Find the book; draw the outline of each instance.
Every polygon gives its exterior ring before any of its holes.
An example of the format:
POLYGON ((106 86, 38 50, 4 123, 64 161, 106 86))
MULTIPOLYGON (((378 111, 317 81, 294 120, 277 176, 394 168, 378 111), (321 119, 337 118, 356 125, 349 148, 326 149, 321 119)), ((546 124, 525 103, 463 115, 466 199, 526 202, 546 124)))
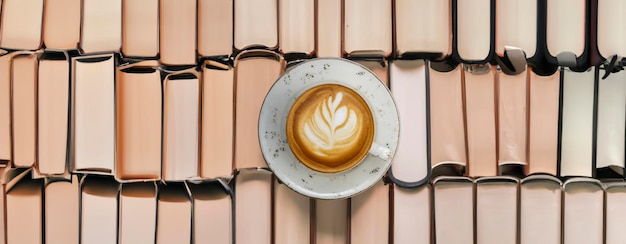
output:
POLYGON ((76 49, 80 40, 81 20, 81 12, 82 0, 44 0, 43 25, 43 43, 47 49, 76 49))
POLYGON ((354 61, 362 65, 368 69, 373 73, 375 74, 378 79, 386 86, 389 87, 389 67, 388 62, 382 59, 358 59, 354 61))
POLYGON ((79 243, 80 209, 80 183, 78 175, 72 175, 69 179, 63 178, 48 178, 45 180, 44 193, 44 223, 45 243, 56 244, 66 244, 79 243))
POLYGON ((4 0, 2 3, 2 14, 0 22, 0 47, 6 49, 31 50, 38 50, 42 45, 42 32, 44 5, 44 0, 4 0))
POLYGON ((518 217, 518 196, 519 182, 516 178, 504 176, 496 176, 492 177, 483 177, 475 180, 476 188, 476 227, 476 243, 494 244, 507 243, 517 243, 518 217))
POLYGON ((350 239, 351 243, 388 243, 390 236, 390 213, 389 209, 390 205, 390 186, 381 180, 364 192, 350 199, 350 239))
POLYGON ((599 180, 588 178, 573 178, 566 180, 563 184, 563 203, 562 207, 563 215, 562 233, 564 243, 585 244, 603 243, 604 213, 604 196, 603 185, 599 180))
POLYGON ((6 243, 43 243, 43 180, 39 179, 31 179, 30 174, 31 170, 29 169, 13 176, 6 176, 7 183, 4 192, 5 196, 6 230, 6 243))
POLYGON ((528 176, 521 180, 520 186, 519 203, 519 228, 520 244, 526 244, 538 243, 555 244, 561 243, 561 222, 562 182, 557 178, 553 176, 537 174, 537 175, 528 176))
POLYGON ((585 26, 587 9, 585 0, 553 0, 547 1, 546 38, 546 44, 548 52, 551 56, 555 57, 563 53, 571 53, 578 57, 584 52, 585 46, 585 26))
POLYGON ((613 73, 604 79, 600 79, 599 74, 602 70, 597 70, 595 75, 598 85, 597 103, 596 140, 596 170, 607 170, 611 173, 617 174, 618 178, 623 178, 624 174, 625 163, 626 131, 626 72, 621 72, 613 73))
POLYGON ((274 178, 273 185, 274 196, 273 197, 273 217, 274 243, 280 244, 297 243, 311 243, 311 218, 311 199, 292 190, 285 185, 279 182, 277 178, 274 178))
POLYGON ((349 242, 350 224, 349 199, 338 199, 328 200, 314 199, 314 237, 315 243, 322 244, 347 243, 349 242))
POLYGON ((623 235, 623 227, 626 223, 626 183, 622 182, 610 182, 605 184, 605 224, 605 236, 604 243, 611 244, 626 243, 626 236, 623 235))
POLYGON ((446 0, 442 1, 438 0, 395 0, 395 46, 397 55, 401 58, 415 56, 432 57, 437 59, 446 57, 450 55, 452 51, 452 15, 451 0, 446 0))
POLYGON ((316 40, 315 45, 316 55, 319 57, 342 57, 342 25, 341 23, 343 14, 342 11, 342 1, 330 0, 317 0, 316 5, 316 13, 315 24, 316 40))
POLYGON ((559 130, 560 92, 560 72, 556 72, 551 75, 545 76, 541 76, 537 74, 531 69, 528 73, 529 77, 529 88, 528 97, 529 101, 528 108, 528 163, 526 170, 527 175, 535 173, 544 173, 557 176, 557 158, 559 130))
POLYGON ((528 71, 526 70, 518 74, 506 74, 500 71, 496 73, 497 101, 498 161, 499 170, 500 174, 511 174, 522 175, 528 162, 527 158, 528 114, 528 71))
POLYGON ((491 36, 492 28, 491 19, 492 0, 457 0, 456 5, 457 12, 456 25, 456 36, 457 40, 456 44, 457 52, 461 60, 472 62, 481 62, 485 60, 490 56, 491 48, 491 36))
POLYGON ((157 212, 157 187, 155 182, 139 182, 135 183, 129 183, 121 184, 119 195, 119 222, 118 239, 119 243, 155 243, 155 239, 157 212))
POLYGON ((112 0, 108 1, 94 0, 82 0, 81 24, 80 49, 83 53, 95 53, 118 52, 122 44, 122 0, 112 0))
POLYGON ((253 48, 260 48, 275 49, 278 44, 278 0, 240 0, 234 2, 234 49, 241 50, 253 48))
POLYGON ((434 235, 436 243, 453 243, 457 244, 470 243, 474 243, 474 225, 475 221, 474 216, 474 184, 472 179, 466 177, 450 176, 440 176, 432 180, 433 188, 433 213, 435 221, 434 226, 434 235))
POLYGON ((272 172, 265 170, 259 170, 253 169, 251 170, 244 170, 235 175, 234 189, 235 199, 235 226, 234 224, 235 240, 238 243, 270 243, 272 232, 272 201, 273 197, 272 188, 272 172))
POLYGON ((211 182, 187 183, 191 192, 193 200, 193 243, 232 243, 232 197, 230 188, 219 181, 211 182))
POLYGON ((122 45, 121 52, 128 57, 156 57, 159 53, 159 0, 122 0, 122 45))
POLYGON ((23 55, 15 56, 11 61, 12 70, 11 71, 11 77, 12 119, 11 123, 12 127, 13 159, 9 164, 13 167, 30 167, 34 165, 36 160, 37 134, 37 83, 38 57, 35 53, 28 55, 23 55))
POLYGON ((348 56, 364 56, 385 57, 389 56, 392 50, 392 3, 389 1, 373 1, 343 0, 343 53, 348 56))
POLYGON ((203 57, 210 56, 229 56, 233 51, 233 0, 198 0, 197 7, 198 8, 197 35, 198 54, 203 57))
POLYGON ((303 57, 307 57, 313 54, 315 47, 315 0, 294 1, 284 0, 278 0, 278 6, 279 10, 278 14, 279 22, 279 35, 278 37, 280 52, 287 56, 296 55, 303 57))
POLYGON ((159 31, 159 39, 160 63, 167 65, 191 65, 196 63, 197 36, 196 31, 197 17, 196 0, 185 0, 181 1, 171 0, 160 0, 159 31))
POLYGON ((392 199, 393 203, 392 207, 393 211, 393 227, 392 231, 394 243, 431 243, 433 216, 431 209, 433 207, 431 202, 432 196, 432 188, 430 184, 426 184, 415 188, 404 188, 397 185, 392 185, 393 194, 392 199))
POLYGON ((156 243, 160 243, 164 244, 169 243, 192 243, 192 214, 193 208, 190 193, 186 183, 182 182, 175 182, 159 187, 157 211, 157 220, 156 243))
POLYGON ((626 33, 619 22, 612 21, 611 16, 620 16, 624 14, 625 8, 624 2, 617 0, 599 0, 597 3, 597 47, 601 56, 608 59, 611 55, 626 56, 626 48, 622 45, 626 37, 626 33))
POLYGON ((504 55, 505 47, 510 46, 522 49, 528 57, 532 57, 536 53, 537 45, 537 24, 538 14, 537 1, 497 0, 495 6, 495 19, 496 23, 495 36, 495 51, 500 56, 504 55))
POLYGON ((112 177, 106 176, 87 176, 82 179, 81 185, 80 216, 81 220, 80 225, 80 233, 81 243, 116 243, 118 239, 118 191, 119 185, 112 177))

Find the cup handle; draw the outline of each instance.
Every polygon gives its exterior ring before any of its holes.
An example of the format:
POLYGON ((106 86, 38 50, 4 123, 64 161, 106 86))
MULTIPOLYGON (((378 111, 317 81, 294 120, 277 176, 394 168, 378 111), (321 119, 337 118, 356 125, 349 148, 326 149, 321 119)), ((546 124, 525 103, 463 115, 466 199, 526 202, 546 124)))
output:
POLYGON ((368 154, 383 160, 386 161, 390 160, 392 155, 391 149, 385 146, 383 146, 375 142, 373 142, 368 154))

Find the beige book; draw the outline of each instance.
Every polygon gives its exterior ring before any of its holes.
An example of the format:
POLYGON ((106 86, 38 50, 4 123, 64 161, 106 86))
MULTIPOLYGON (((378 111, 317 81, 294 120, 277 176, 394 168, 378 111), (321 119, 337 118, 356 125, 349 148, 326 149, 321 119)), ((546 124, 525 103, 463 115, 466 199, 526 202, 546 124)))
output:
POLYGON ((280 244, 299 243, 310 243, 311 205, 311 199, 292 190, 285 185, 281 183, 275 178, 273 185, 274 196, 273 201, 274 224, 273 228, 274 232, 274 243, 280 244))
POLYGON ((382 60, 357 60, 355 61, 371 71, 371 72, 375 74, 384 85, 388 87, 389 85, 389 67, 388 63, 384 60, 380 59, 382 60))
POLYGON ((337 244, 348 243, 350 222, 349 217, 349 199, 344 199, 326 200, 316 199, 314 203, 315 209, 314 229, 315 231, 314 235, 315 243, 320 244, 337 244))
POLYGON ((486 244, 500 244, 509 243, 513 244, 517 243, 518 203, 518 179, 510 177, 498 176, 496 177, 484 177, 476 180, 476 239, 477 243, 486 244))
POLYGON ((9 49, 35 50, 40 48, 42 44, 42 32, 44 5, 44 0, 4 0, 2 3, 2 17, 0 23, 0 29, 1 33, 0 38, 0 47, 9 49))
POLYGON ((233 163, 234 131, 233 121, 234 109, 234 72, 233 68, 227 65, 213 61, 206 61, 202 67, 202 125, 200 178, 211 178, 222 177, 231 175, 233 163))
POLYGON ((203 243, 232 243, 232 206, 231 197, 221 184, 213 183, 208 183, 194 184, 190 183, 189 186, 193 199, 193 242, 198 244, 203 243))
POLYGON ((129 183, 121 185, 119 197, 119 227, 118 240, 120 244, 129 243, 135 244, 142 243, 155 243, 155 238, 157 211, 157 187, 155 182, 140 182, 138 183, 129 183))
POLYGON ((500 56, 504 55, 505 46, 512 46, 522 49, 529 58, 536 53, 537 37, 537 1, 500 0, 496 0, 496 34, 495 32, 496 51, 500 56))
POLYGON ((596 160, 596 168, 608 168, 621 175, 624 175, 625 159, 624 151, 626 138, 626 129, 624 125, 626 124, 626 72, 618 72, 612 74, 605 79, 599 80, 598 85, 597 117, 596 160))
POLYGON ((537 243, 556 244, 561 243, 561 202, 562 194, 561 181, 556 177, 544 175, 532 175, 521 180, 519 206, 520 204, 519 222, 519 228, 520 244, 533 244, 537 243))
POLYGON ((586 176, 591 177, 593 173, 592 164, 593 125, 594 101, 594 72, 590 70, 585 72, 573 72, 568 69, 563 72, 562 104, 561 125, 561 139, 560 172, 561 176, 586 176))
POLYGON ((159 53, 159 0, 122 0, 122 52, 124 56, 137 57, 156 57, 159 53))
POLYGON ((44 198, 44 209, 45 215, 44 219, 45 239, 45 243, 54 244, 66 244, 79 243, 79 228, 80 220, 79 216, 80 210, 80 183, 77 175, 72 175, 69 180, 48 178, 44 189, 45 200, 44 198))
POLYGON ((563 239, 564 243, 573 244, 598 244, 603 243, 604 209, 604 195, 602 183, 596 179, 584 178, 572 178, 563 183, 563 193, 563 239))
POLYGON ((357 56, 361 55, 370 56, 382 56, 387 57, 392 51, 392 1, 366 0, 367 1, 354 0, 343 0, 343 15, 343 52, 351 56, 357 56))
POLYGON ((13 58, 11 62, 12 68, 11 72, 12 112, 12 127, 13 157, 11 165, 15 167, 29 167, 33 166, 36 160, 37 134, 37 76, 38 66, 37 55, 21 55, 13 58))
POLYGON ((47 49, 76 49, 80 40, 81 16, 81 0, 44 0, 45 6, 43 16, 43 42, 47 49))
POLYGON ((106 1, 96 0, 82 0, 81 30, 80 49, 85 53, 119 52, 122 43, 122 0, 110 0, 106 1))
POLYGON ((68 161, 67 144, 69 139, 68 134, 68 124, 70 81, 69 71, 70 67, 69 58, 66 53, 60 52, 52 52, 48 53, 44 53, 39 61, 37 82, 37 152, 36 169, 40 174, 49 175, 60 175, 66 173, 68 169, 68 161))
POLYGON ((626 40, 626 31, 619 22, 614 20, 613 16, 622 16, 626 11, 626 2, 619 0, 599 0, 597 3, 597 45, 599 52, 603 57, 607 58, 613 55, 626 56, 626 48, 623 44, 626 40))
POLYGON ((406 54, 413 53, 440 53, 441 57, 448 56, 451 52, 452 47, 451 0, 395 0, 395 34, 396 50, 401 57, 406 54))
POLYGON ((479 61, 486 59, 489 55, 491 42, 491 29, 490 18, 491 0, 458 0, 457 3, 457 52, 462 60, 479 61))
POLYGON ((229 55, 232 53, 233 45, 233 0, 198 0, 198 13, 197 32, 198 38, 197 42, 198 48, 198 54, 201 56, 223 56, 229 55))
POLYGON ((112 177, 94 176, 88 176, 82 179, 81 208, 81 223, 80 231, 81 243, 116 243, 118 238, 118 191, 119 185, 112 177))
POLYGON ((431 208, 432 188, 430 184, 426 184, 417 188, 403 188, 396 185, 393 188, 393 237, 394 243, 424 243, 422 244, 432 243, 431 238, 431 233, 432 215, 431 208))
POLYGON ((199 136, 200 86, 198 74, 192 69, 172 73, 167 75, 163 84, 164 93, 163 108, 163 161, 162 178, 169 181, 174 180, 179 181, 198 176, 199 140, 199 136))
POLYGON ((498 158, 499 172, 506 172, 509 167, 519 168, 527 166, 527 154, 528 102, 528 75, 527 70, 515 75, 510 75, 500 72, 496 73, 497 86, 498 112, 497 118, 498 124, 498 158))
POLYGON ((234 2, 234 48, 240 50, 255 47, 263 47, 273 49, 278 45, 278 0, 240 0, 234 2))
POLYGON ((279 4, 279 40, 280 52, 284 54, 296 53, 309 55, 313 53, 315 48, 315 0, 309 0, 291 1, 289 0, 278 0, 279 4))
POLYGON ((115 157, 115 71, 115 58, 113 54, 92 56, 84 56, 72 58, 72 134, 73 138, 71 150, 72 156, 71 163, 74 172, 95 172, 109 174, 113 172, 115 157))
POLYGON ((391 63, 390 72, 391 82, 390 87, 395 100, 398 113, 404 115, 400 117, 400 130, 404 136, 401 136, 392 163, 392 172, 395 179, 405 182, 418 182, 424 180, 428 175, 429 171, 427 129, 427 94, 426 73, 428 68, 424 62, 420 60, 412 61, 403 61, 399 60, 391 63))
POLYGON ((11 89, 9 88, 11 85, 11 60, 17 52, 9 53, 3 50, 0 50, 0 87, 4 87, 7 89, 0 89, 0 163, 5 164, 12 160, 11 153, 12 149, 11 122, 12 119, 11 114, 11 89))
POLYGON ((285 63, 283 59, 274 53, 268 51, 254 50, 240 53, 235 60, 235 117, 236 121, 235 126, 235 150, 234 167, 235 169, 267 167, 260 149, 258 138, 258 121, 260 110, 266 94, 285 69, 285 63))
POLYGON ((270 171, 262 170, 243 170, 236 175, 234 188, 235 194, 235 239, 237 243, 270 243, 271 239, 272 217, 272 175, 270 171))
POLYGON ((190 65, 196 63, 196 19, 197 17, 196 0, 160 0, 159 36, 160 54, 160 62, 167 65, 190 65))
POLYGON ((433 172, 450 168, 462 175, 467 171, 467 164, 464 119, 463 85, 461 77, 462 72, 460 64, 454 70, 443 72, 435 70, 430 66, 429 69, 430 115, 430 141, 431 165, 433 172))
POLYGON ((316 53, 318 57, 342 57, 342 26, 341 22, 342 18, 342 1, 336 0, 316 0, 316 19, 315 17, 316 24, 315 29, 316 27, 316 53))
POLYGON ((529 69, 529 92, 528 145, 528 164, 526 168, 526 174, 539 173, 544 173, 556 175, 557 169, 557 156, 558 138, 559 114, 560 71, 548 76, 540 76, 536 74, 529 69))
POLYGON ((10 180, 5 189, 6 198, 5 202, 6 220, 6 243, 43 243, 43 205, 43 180, 35 180, 30 178, 30 174, 22 174, 10 180))
POLYGON ((623 182, 606 183, 605 212, 605 244, 613 244, 626 243, 626 237, 623 232, 626 225, 626 184, 623 182))
POLYGON ((468 160, 469 161, 468 172, 468 176, 493 176, 497 175, 497 162, 496 153, 497 149, 496 140, 496 119, 495 88, 495 72, 493 67, 483 66, 473 69, 474 66, 466 65, 463 75, 465 96, 465 109, 467 138, 468 160))
POLYGON ((122 181, 129 180, 160 180, 161 170, 161 125, 162 113, 161 108, 162 94, 160 72, 150 63, 141 62, 119 67, 117 72, 116 93, 116 167, 115 178, 122 181))
POLYGON ((386 243, 389 241, 390 225, 390 213, 389 209, 390 205, 389 201, 390 187, 381 180, 369 189, 362 193, 353 197, 350 202, 351 209, 350 216, 350 239, 352 243, 386 243))
POLYGON ((570 52, 574 54, 578 57, 583 53, 585 44, 586 0, 551 0, 547 2, 546 44, 549 52, 553 57, 564 52, 570 52))
POLYGON ((185 183, 169 183, 169 185, 161 187, 159 191, 158 202, 157 222, 156 243, 160 244, 175 243, 191 243, 192 229, 192 204, 189 191, 185 183))
POLYGON ((435 222, 434 226, 436 243, 443 244, 465 244, 474 243, 474 186, 473 181, 469 178, 443 176, 433 179, 433 199, 434 211, 433 211, 435 222))

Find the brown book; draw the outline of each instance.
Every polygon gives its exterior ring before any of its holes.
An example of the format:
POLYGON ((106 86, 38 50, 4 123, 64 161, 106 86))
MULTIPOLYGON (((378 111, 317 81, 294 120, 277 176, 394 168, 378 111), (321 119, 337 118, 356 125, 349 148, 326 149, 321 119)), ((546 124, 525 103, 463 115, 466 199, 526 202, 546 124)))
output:
POLYGON ((122 0, 110 0, 106 1, 96 0, 82 0, 81 29, 80 48, 83 53, 92 53, 115 52, 119 51, 122 44, 122 0))
POLYGON ((489 56, 491 44, 491 19, 491 0, 462 0, 457 2, 456 8, 457 10, 456 17, 457 52, 462 60, 483 61, 489 56))
POLYGON ((585 48, 585 23, 587 18, 586 13, 586 0, 552 0, 547 2, 546 44, 549 54, 556 56, 564 52, 570 52, 574 54, 578 57, 582 54, 585 48))
POLYGON ((81 20, 81 10, 82 0, 44 0, 45 6, 43 16, 43 42, 47 49, 77 49, 80 40, 81 20))
MULTIPOLYGON (((11 159, 12 144, 11 141, 12 138, 11 133, 11 89, 0 89, 0 163, 7 164, 11 159)), ((4 50, 0 50, 0 87, 11 87, 11 60, 16 52, 8 53, 4 50)))
POLYGON ((235 60, 235 89, 236 93, 235 98, 235 118, 237 122, 235 124, 235 150, 234 169, 267 167, 260 149, 258 137, 258 121, 260 110, 266 94, 274 83, 285 69, 285 62, 281 57, 272 52, 259 50, 241 52, 235 60))
POLYGON ((98 176, 88 176, 82 179, 81 185, 82 189, 80 203, 81 201, 81 223, 80 231, 81 243, 116 243, 118 238, 118 191, 119 185, 112 177, 98 176))
POLYGON ((12 68, 11 72, 12 96, 12 126, 13 158, 11 164, 14 167, 29 167, 33 166, 36 160, 37 121, 37 74, 38 66, 37 55, 33 54, 29 55, 22 55, 14 57, 11 62, 12 68))
POLYGON ((387 243, 389 240, 390 226, 389 205, 390 186, 386 184, 381 180, 369 189, 362 193, 353 197, 350 201, 351 212, 350 213, 350 239, 352 243, 387 243))
POLYGON ((115 157, 115 58, 113 54, 85 56, 72 58, 72 137, 72 164, 73 172, 85 172, 107 174, 113 173, 115 157))
POLYGON ((343 14, 342 11, 342 1, 332 0, 316 0, 316 26, 315 24, 316 32, 316 53, 318 57, 342 57, 342 25, 341 23, 343 14))
POLYGON ((435 222, 434 226, 435 230, 435 239, 436 243, 446 243, 465 244, 474 243, 474 184, 471 178, 442 176, 434 179, 432 184, 434 189, 433 195, 434 215, 435 222))
POLYGON ((192 243, 192 204, 189 191, 185 183, 167 183, 169 184, 159 188, 158 202, 156 242, 165 244, 170 243, 192 243))
POLYGON ((197 17, 196 0, 160 0, 159 36, 160 62, 167 65, 190 65, 196 63, 196 19, 197 17))
POLYGON ((155 182, 140 182, 136 183, 127 183, 121 185, 119 196, 119 228, 118 239, 119 243, 155 243, 155 239, 157 212, 157 187, 155 182))
POLYGON ((495 8, 496 22, 495 39, 496 51, 498 55, 503 56, 506 45, 522 49, 529 58, 536 53, 537 39, 537 1, 498 0, 495 8))
POLYGON ((230 191, 225 185, 220 182, 211 183, 209 182, 198 183, 200 184, 188 183, 193 199, 193 242, 198 244, 203 243, 232 243, 232 200, 230 195, 230 191))
POLYGON ((80 194, 80 183, 77 175, 72 175, 70 179, 58 178, 47 178, 44 190, 45 197, 44 204, 45 220, 44 224, 45 234, 45 243, 56 244, 66 244, 79 243, 79 224, 80 202, 79 198, 80 194))
POLYGON ((344 0, 343 15, 343 52, 350 56, 368 56, 387 57, 392 51, 392 1, 380 1, 370 0, 366 1, 352 0, 344 0))
POLYGON ((315 214, 314 225, 314 232, 315 243, 320 244, 348 243, 349 237, 349 228, 350 224, 349 209, 349 199, 340 199, 328 200, 316 199, 314 203, 315 214))
POLYGON ((272 213, 272 172, 264 170, 242 170, 235 177, 235 185, 234 189, 235 193, 235 239, 237 243, 271 243, 272 213))
POLYGON ((561 243, 561 220, 562 182, 556 177, 545 175, 528 176, 521 180, 519 205, 520 205, 519 216, 520 220, 519 235, 521 244, 532 244, 536 243, 557 244, 561 243))
POLYGON ((2 15, 0 23, 0 47, 7 49, 35 50, 40 48, 42 44, 42 31, 44 4, 44 0, 4 0, 2 3, 2 15))
POLYGON ((626 183, 622 182, 613 182, 605 184, 605 196, 605 244, 613 244, 626 243, 626 237, 623 233, 624 228, 626 225, 626 183))
POLYGON ((413 0, 395 0, 395 44, 396 51, 400 57, 414 53, 435 53, 443 57, 450 55, 452 50, 452 35, 451 0, 421 0, 417 1, 413 0))
POLYGON ((510 75, 500 71, 496 73, 497 91, 498 151, 498 164, 500 173, 506 173, 513 169, 523 169, 527 164, 527 145, 528 111, 527 107, 528 99, 528 81, 529 77, 526 70, 518 74, 510 75))
POLYGON ((559 114, 560 71, 548 76, 540 76, 531 71, 528 71, 530 76, 529 81, 529 103, 528 152, 528 164, 526 168, 526 174, 539 173, 544 173, 556 175, 557 171, 557 154, 558 140, 559 114))
POLYGON ((122 53, 128 57, 156 57, 159 53, 159 0, 122 0, 122 53))
MULTIPOLYGON (((618 72, 598 81, 598 91, 596 131, 596 169, 604 169, 622 176, 624 176, 625 158, 624 148, 626 148, 626 127, 624 126, 626 123, 626 72, 618 72)), ((600 74, 605 71, 599 70, 600 74)))
POLYGON ((6 200, 5 204, 6 218, 6 239, 7 243, 43 243, 43 189, 43 180, 31 179, 30 169, 13 177, 6 177, 7 183, 5 187, 6 200))
POLYGON ((518 217, 518 196, 519 182, 516 178, 503 176, 498 176, 494 177, 483 177, 475 181, 476 187, 476 243, 494 244, 509 243, 513 244, 517 243, 518 217))
POLYGON ((311 199, 292 190, 285 185, 279 182, 276 177, 273 184, 274 197, 273 201, 274 225, 274 243, 278 244, 299 243, 310 243, 311 218, 311 199))
POLYGON ((598 244, 603 243, 604 213, 604 196, 603 185, 599 180, 588 178, 571 178, 563 183, 563 203, 562 207, 563 217, 563 235, 563 243, 586 244, 598 244))
POLYGON ((597 45, 600 55, 607 58, 613 55, 626 56, 626 50, 623 41, 625 38, 626 33, 619 22, 615 22, 610 16, 620 16, 624 14, 623 2, 619 0, 602 0, 597 2, 597 45))
POLYGON ((197 32, 198 38, 197 42, 198 48, 198 54, 201 56, 226 56, 231 54, 233 50, 233 0, 198 0, 198 34, 197 32))
POLYGON ((68 171, 68 164, 69 156, 67 152, 67 145, 69 140, 68 133, 68 123, 70 88, 70 79, 69 70, 70 68, 69 57, 66 52, 47 52, 40 58, 38 67, 37 88, 37 151, 36 170, 39 174, 46 175, 62 175, 68 171))
POLYGON ((160 73, 157 69, 158 63, 154 61, 145 61, 119 67, 117 72, 116 93, 116 168, 115 176, 119 181, 136 180, 158 180, 161 176, 161 125, 162 113, 161 109, 162 93, 160 73))
POLYGON ((431 208, 432 188, 430 184, 426 184, 417 188, 404 188, 393 185, 393 231, 393 237, 394 243, 432 243, 431 238, 432 226, 432 215, 431 208))
POLYGON ((169 181, 173 180, 180 181, 198 176, 199 160, 199 145, 200 95, 200 86, 198 73, 193 69, 190 69, 171 73, 166 76, 163 85, 163 92, 164 96, 163 105, 163 148, 162 179, 169 181))
POLYGON ((315 47, 315 0, 294 1, 284 0, 278 0, 279 14, 279 40, 280 52, 284 54, 303 54, 307 56, 311 55, 314 51, 315 47))
POLYGON ((248 49, 252 47, 261 47, 273 49, 278 45, 278 0, 240 0, 234 2, 234 47, 239 50, 248 49))

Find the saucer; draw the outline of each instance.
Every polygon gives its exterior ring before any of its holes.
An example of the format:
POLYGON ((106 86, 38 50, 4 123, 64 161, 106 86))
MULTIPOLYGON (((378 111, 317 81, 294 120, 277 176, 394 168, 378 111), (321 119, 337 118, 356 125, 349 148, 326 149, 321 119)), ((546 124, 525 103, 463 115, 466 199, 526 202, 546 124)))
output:
POLYGON ((397 147, 399 134, 399 121, 397 109, 389 90, 376 75, 366 68, 356 63, 345 59, 331 58, 321 58, 306 61, 295 66, 283 74, 274 84, 266 96, 260 112, 258 133, 263 156, 269 167, 283 184, 303 195, 320 199, 338 199, 351 197, 364 191, 379 181, 388 170, 397 147), (333 173, 325 173, 311 169, 299 161, 291 150, 287 137, 286 128, 289 111, 298 97, 311 88, 326 84, 337 84, 350 88, 364 99, 368 106, 373 117, 374 125, 374 146, 361 162, 348 169, 333 173))

